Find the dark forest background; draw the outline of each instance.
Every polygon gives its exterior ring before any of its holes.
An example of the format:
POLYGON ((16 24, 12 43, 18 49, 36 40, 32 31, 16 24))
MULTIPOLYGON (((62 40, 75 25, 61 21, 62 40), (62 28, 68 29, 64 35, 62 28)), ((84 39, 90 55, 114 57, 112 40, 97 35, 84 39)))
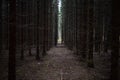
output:
MULTIPOLYGON (((120 80, 120 51, 119 53, 120 45, 119 46, 120 38, 120 18, 119 3, 115 0, 114 1, 110 0, 61 0, 62 7, 61 8, 62 24, 61 22, 62 36, 62 44, 63 44, 68 47, 68 49, 74 51, 74 55, 77 55, 87 66, 87 67, 95 69, 95 72, 99 74, 95 76, 95 80, 120 80)), ((56 0, 0 0, 0 80, 16 80, 16 68, 21 66, 18 64, 24 64, 24 60, 28 57, 35 57, 36 61, 42 61, 43 59, 47 54, 46 52, 50 50, 53 46, 57 46, 58 32, 58 13, 59 15, 58 8, 58 1, 56 0), (35 51, 34 55, 33 51, 35 51)))

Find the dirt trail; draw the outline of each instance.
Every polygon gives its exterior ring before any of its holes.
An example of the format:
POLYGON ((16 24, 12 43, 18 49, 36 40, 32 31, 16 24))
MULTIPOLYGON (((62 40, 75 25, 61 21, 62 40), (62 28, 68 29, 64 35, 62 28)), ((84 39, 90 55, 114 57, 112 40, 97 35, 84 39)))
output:
POLYGON ((82 62, 78 61, 77 61, 76 57, 71 53, 73 52, 64 47, 62 47, 58 46, 60 47, 56 47, 52 48, 49 52, 48 50, 48 55, 44 58, 43 62, 39 62, 35 61, 35 60, 25 64, 25 65, 22 66, 17 69, 18 73, 18 79, 16 80, 94 80, 92 74, 90 74, 90 71, 86 68, 88 67, 83 66, 82 62), (24 79, 19 79, 22 78, 23 78, 24 76, 24 79))

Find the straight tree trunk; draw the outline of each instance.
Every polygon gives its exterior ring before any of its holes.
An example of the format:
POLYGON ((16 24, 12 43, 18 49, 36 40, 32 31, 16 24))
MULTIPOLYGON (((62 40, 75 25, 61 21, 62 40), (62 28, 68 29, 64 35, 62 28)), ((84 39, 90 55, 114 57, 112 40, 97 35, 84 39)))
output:
POLYGON ((46 15, 47 17, 46 8, 47 8, 46 5, 46 0, 42 1, 44 2, 44 19, 42 20, 44 20, 43 24, 44 22, 43 28, 44 26, 44 32, 43 36, 44 34, 43 39, 43 51, 42 55, 45 56, 46 54, 46 17, 47 19, 46 15))
POLYGON ((117 29, 117 27, 120 27, 116 25, 111 26, 114 28, 112 28, 112 53, 111 53, 111 63, 113 63, 111 64, 111 80, 118 80, 118 71, 119 71, 119 67, 118 66, 120 65, 118 63, 119 62, 119 33, 118 34, 119 30, 117 29), (115 29, 116 28, 116 29, 115 29))
MULTIPOLYGON (((31 26, 30 27, 28 26, 28 45, 30 46, 28 47, 29 48, 29 56, 32 56, 32 53, 31 53, 32 38, 33 36, 31 34, 32 33, 31 26)), ((31 16, 30 15, 31 13, 28 12, 30 11, 30 8, 29 8, 29 2, 27 3, 27 23, 29 25, 31 24, 31 20, 28 20, 31 19, 31 16)), ((30 6, 32 6, 33 4, 31 4, 31 2, 30 3, 31 5, 30 6)), ((27 0, 28 2, 29 0, 27 0)), ((32 13, 32 15, 34 14, 32 13)), ((32 7, 33 8, 33 7, 32 7)), ((33 9, 32 9, 33 10, 33 9)), ((33 25, 33 24, 32 24, 33 25)))
POLYGON ((89 8, 88 6, 88 18, 89 16, 88 21, 89 19, 88 24, 88 34, 89 32, 88 37, 88 65, 89 67, 93 67, 94 66, 93 63, 93 31, 94 25, 93 27, 94 21, 93 23, 94 19, 94 15, 93 17, 94 13, 93 9, 94 1, 95 0, 87 0, 89 1, 88 4, 89 8))
POLYGON ((8 74, 8 80, 16 80, 16 72, 15 68, 16 60, 16 0, 9 0, 9 5, 10 3, 9 8, 9 33, 10 31, 9 36, 10 34, 9 41, 9 61, 8 74))
POLYGON ((39 23, 39 17, 40 19, 39 10, 40 10, 39 7, 40 4, 39 3, 41 2, 37 1, 37 49, 36 47, 37 51, 36 56, 36 60, 40 60, 39 52, 40 54, 39 49, 39 26, 40 28, 39 23))
POLYGON ((0 53, 1 55, 2 47, 2 0, 0 0, 0 53))
POLYGON ((119 37, 120 25, 119 21, 120 17, 119 16, 120 12, 117 11, 119 10, 116 10, 119 4, 118 3, 114 5, 116 5, 117 6, 114 6, 115 10, 113 10, 112 19, 112 36, 111 41, 112 39, 112 46, 111 59, 111 79, 109 80, 119 80, 118 76, 120 75, 118 75, 119 67, 119 63, 118 65, 119 61, 119 37))
MULTIPOLYGON (((23 32, 24 28, 23 26, 24 26, 23 22, 24 24, 23 20, 24 22, 23 17, 23 16, 20 17, 22 17, 21 20, 21 25, 22 23, 21 30, 21 54, 20 59, 23 60, 24 60, 24 30, 23 32)), ((23 15, 24 7, 24 2, 21 2, 21 14, 22 16, 23 15)))
MULTIPOLYGON (((76 35, 75 33, 76 37, 76 53, 78 56, 78 21, 77 23, 78 17, 76 17, 76 35)), ((76 6, 76 16, 78 16, 78 12, 77 9, 78 5, 77 0, 75 0, 76 6)))
POLYGON ((24 44, 23 35, 24 37, 23 32, 23 28, 21 28, 21 58, 20 56, 21 60, 24 60, 24 44))

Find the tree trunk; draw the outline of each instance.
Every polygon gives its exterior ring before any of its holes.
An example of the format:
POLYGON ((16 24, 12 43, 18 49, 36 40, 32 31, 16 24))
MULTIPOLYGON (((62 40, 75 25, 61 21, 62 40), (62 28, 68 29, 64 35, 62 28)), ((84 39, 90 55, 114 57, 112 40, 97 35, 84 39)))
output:
POLYGON ((23 60, 24 60, 24 44, 23 35, 24 37, 23 32, 23 28, 21 28, 21 55, 20 59, 23 60))
POLYGON ((94 66, 93 63, 93 32, 94 24, 93 26, 94 22, 94 15, 93 17, 94 13, 93 9, 94 10, 93 8, 94 2, 93 0, 92 0, 87 0, 89 1, 88 4, 89 8, 88 6, 88 18, 89 16, 88 21, 88 34, 89 32, 88 37, 88 65, 89 67, 93 67, 94 66))
POLYGON ((118 61, 119 63, 119 32, 118 34, 119 30, 116 28, 120 26, 116 25, 113 24, 112 27, 113 27, 112 30, 112 47, 111 60, 111 80, 118 80, 118 76, 119 66, 118 61))
POLYGON ((47 5, 46 0, 42 1, 44 2, 44 19, 43 23, 45 23, 43 25, 44 29, 43 33, 44 32, 43 36, 44 34, 43 39, 43 51, 42 55, 45 56, 46 54, 46 26, 47 22, 46 24, 47 20, 46 17, 47 19, 47 11, 46 13, 47 8, 46 3, 47 5))
POLYGON ((119 10, 116 10, 119 4, 119 3, 114 5, 117 5, 113 7, 116 9, 113 9, 113 13, 112 16, 113 14, 112 19, 112 39, 111 37, 112 41, 112 46, 111 59, 111 79, 109 80, 119 80, 118 76, 120 75, 118 75, 119 67, 119 63, 118 65, 119 59, 119 35, 120 27, 119 29, 120 25, 119 21, 120 17, 119 16, 120 12, 117 11, 119 10))
POLYGON ((15 70, 16 58, 16 0, 9 0, 9 5, 10 3, 9 7, 9 11, 10 9, 9 14, 9 28, 10 26, 9 31, 10 32, 9 35, 10 35, 9 40, 9 62, 8 75, 8 80, 16 80, 16 74, 15 76, 16 72, 15 70))
MULTIPOLYGON (((21 20, 21 25, 22 23, 21 30, 21 54, 20 59, 23 60, 24 60, 24 21, 23 23, 24 19, 23 21, 23 16, 20 17, 22 17, 21 20)), ((21 2, 21 15, 24 15, 23 12, 24 14, 24 2, 21 2)))
POLYGON ((36 47, 37 51, 36 56, 36 60, 40 60, 39 53, 40 53, 39 50, 39 26, 40 28, 39 21, 40 16, 39 13, 39 9, 40 11, 39 6, 40 4, 39 3, 41 2, 37 1, 37 49, 36 47))
POLYGON ((2 47, 2 0, 0 0, 0 53, 1 55, 2 47))

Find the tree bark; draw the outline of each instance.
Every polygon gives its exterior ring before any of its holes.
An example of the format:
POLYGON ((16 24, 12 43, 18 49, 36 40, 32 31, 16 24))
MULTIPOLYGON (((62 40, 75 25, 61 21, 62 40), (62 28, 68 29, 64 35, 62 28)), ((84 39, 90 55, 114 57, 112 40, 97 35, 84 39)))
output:
POLYGON ((10 32, 9 35, 10 35, 9 40, 9 62, 8 75, 8 80, 16 80, 16 72, 15 68, 16 60, 16 0, 9 0, 9 5, 10 3, 9 7, 9 11, 10 9, 9 14, 9 28, 10 26, 9 31, 10 32))
POLYGON ((22 15, 24 15, 24 2, 21 2, 21 24, 22 24, 21 29, 21 54, 20 59, 23 60, 24 60, 24 22, 22 22, 26 20, 23 20, 23 16, 22 15))
POLYGON ((116 3, 112 12, 113 12, 112 17, 112 39, 111 37, 112 41, 112 46, 111 59, 111 79, 109 80, 119 80, 119 78, 117 77, 119 77, 118 73, 119 69, 119 63, 118 65, 119 61, 119 38, 120 32, 119 34, 120 29, 120 25, 119 21, 120 17, 119 16, 120 12, 117 11, 119 10, 116 10, 119 5, 119 3, 116 3))
POLYGON ((45 56, 46 54, 46 26, 47 22, 46 24, 47 18, 47 10, 46 12, 47 8, 47 5, 46 0, 42 1, 44 2, 44 19, 43 23, 44 31, 42 32, 44 32, 43 36, 44 34, 43 39, 43 51, 42 55, 45 56))
POLYGON ((40 28, 39 21, 40 16, 39 13, 39 6, 40 4, 39 3, 41 2, 37 1, 37 49, 36 47, 37 51, 36 56, 36 60, 40 60, 39 52, 40 54, 39 49, 39 26, 40 28))
POLYGON ((93 32, 94 24, 93 26, 94 22, 94 15, 93 17, 94 13, 93 9, 94 1, 95 0, 88 0, 88 66, 90 67, 94 67, 93 62, 93 32))
POLYGON ((112 30, 112 47, 111 60, 111 80, 118 80, 118 76, 119 66, 118 61, 119 63, 119 30, 116 28, 120 27, 118 25, 114 25, 114 22, 112 26, 113 27, 112 30))
POLYGON ((0 0, 0 53, 1 55, 2 47, 2 0, 0 0))

